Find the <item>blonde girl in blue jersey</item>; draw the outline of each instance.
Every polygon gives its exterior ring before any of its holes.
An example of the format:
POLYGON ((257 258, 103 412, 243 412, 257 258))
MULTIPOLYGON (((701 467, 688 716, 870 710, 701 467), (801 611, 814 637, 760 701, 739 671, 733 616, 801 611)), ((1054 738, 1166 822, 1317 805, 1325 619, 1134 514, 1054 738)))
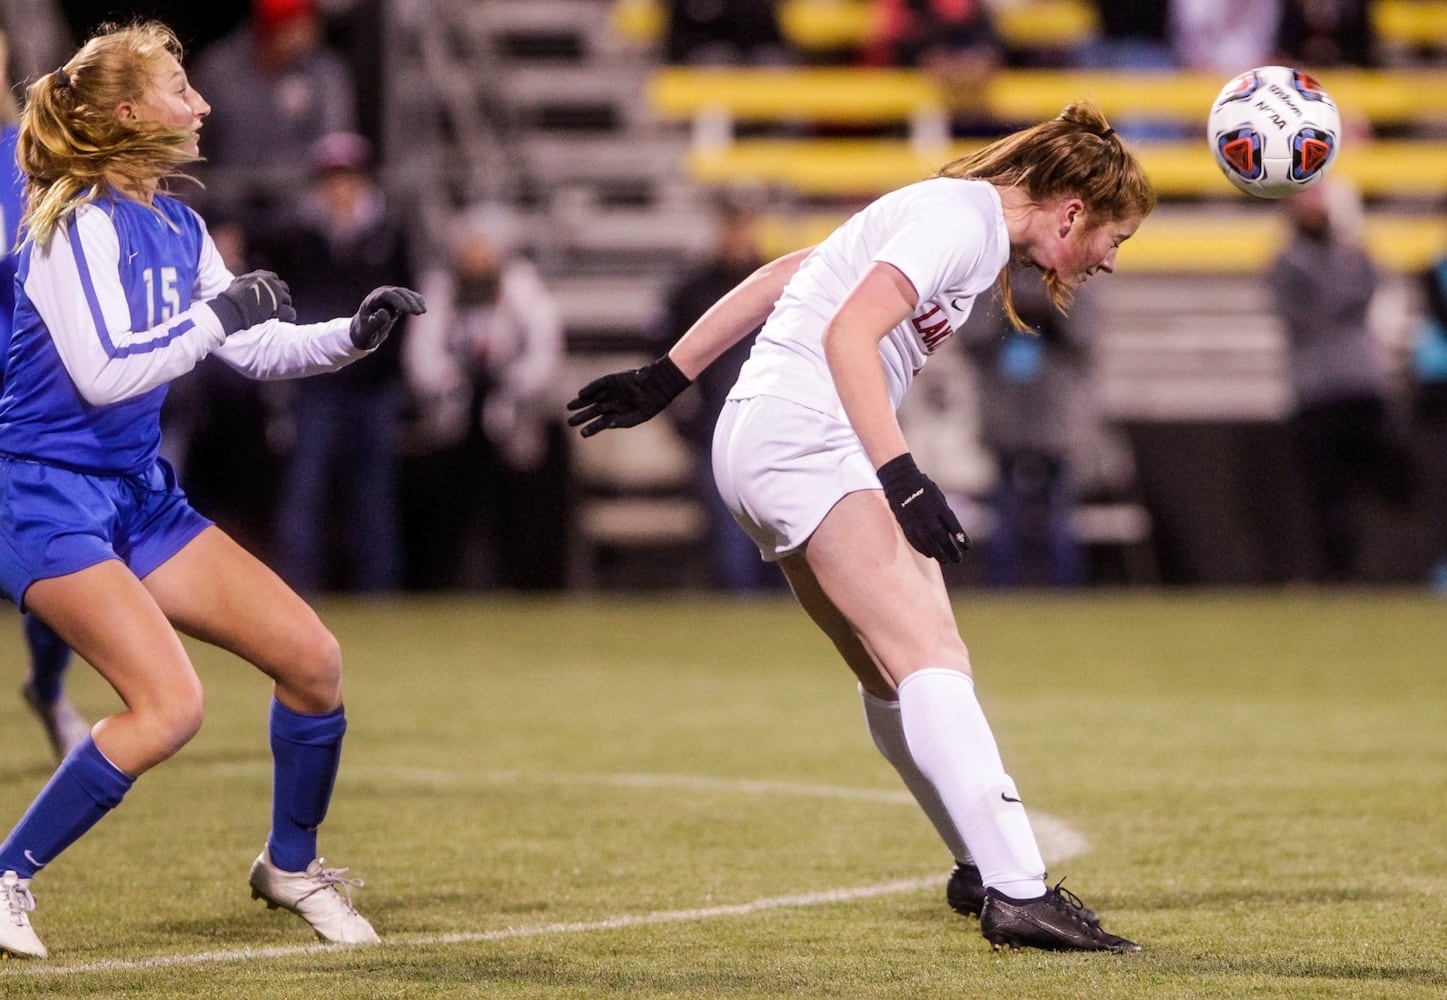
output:
POLYGON ((584 436, 612 427, 630 427, 658 413, 714 359, 763 324, 715 429, 712 464, 721 496, 766 559, 778 562, 808 615, 828 636, 858 679, 869 731, 881 753, 895 767, 957 860, 946 895, 955 910, 980 916, 983 935, 994 944, 1064 950, 1134 951, 1136 944, 1102 930, 1097 917, 1061 886, 1051 887, 1019 793, 1005 767, 975 694, 971 661, 955 620, 939 563, 960 561, 969 541, 939 488, 915 465, 895 414, 915 375, 967 317, 976 298, 999 285, 1007 313, 1019 324, 1009 297, 1009 264, 1039 268, 1060 307, 1091 274, 1113 271, 1117 249, 1156 204, 1153 191, 1138 163, 1094 104, 1072 104, 1059 117, 1007 136, 942 169, 940 175, 884 195, 850 218, 818 246, 770 262, 725 296, 663 357, 637 370, 606 375, 584 387, 569 405, 584 436))
POLYGON ((255 379, 289 378, 334 370, 375 350, 398 317, 425 309, 418 293, 388 286, 369 293, 355 317, 297 326, 285 282, 266 271, 232 276, 198 215, 163 191, 166 181, 199 157, 199 138, 209 106, 187 81, 176 36, 157 22, 103 28, 63 66, 28 86, 17 150, 27 181, 13 333, 0 406, 0 584, 7 597, 48 624, 115 689, 124 705, 68 756, 0 846, 0 953, 41 958, 48 952, 31 925, 31 878, 119 803, 137 777, 181 749, 202 724, 203 692, 177 632, 226 648, 254 665, 274 681, 270 728, 274 767, 272 830, 249 875, 252 896, 300 914, 323 940, 347 943, 377 942, 373 928, 351 905, 346 869, 328 868, 316 854, 316 830, 327 812, 345 727, 339 645, 314 612, 271 571, 190 506, 160 452, 159 414, 168 384, 210 353, 255 379))

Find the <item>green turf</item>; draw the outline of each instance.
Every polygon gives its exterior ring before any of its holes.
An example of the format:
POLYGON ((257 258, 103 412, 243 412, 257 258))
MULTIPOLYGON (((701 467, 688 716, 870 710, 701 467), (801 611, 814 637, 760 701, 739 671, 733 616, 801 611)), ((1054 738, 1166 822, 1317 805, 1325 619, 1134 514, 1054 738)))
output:
MULTIPOLYGON (((946 856, 868 740, 854 688, 824 641, 790 603, 705 600, 416 600, 322 605, 347 654, 350 736, 322 853, 367 879, 358 901, 388 943, 372 950, 314 948, 302 923, 249 900, 245 874, 267 831, 266 684, 232 657, 193 646, 210 698, 206 726, 190 747, 141 781, 123 806, 38 878, 35 925, 53 952, 48 963, 0 963, 0 996, 131 997, 1267 997, 1443 997, 1447 979, 1447 604, 1406 592, 1141 594, 1115 592, 1068 598, 960 596, 958 614, 976 664, 981 697, 1027 805, 1085 837, 1090 850, 1051 866, 1117 930, 1145 944, 1136 956, 997 953, 942 901, 946 856), (821 894, 922 879, 924 885, 834 902, 821 894)), ((0 827, 14 822, 50 766, 17 696, 0 696, 0 827)), ((78 667, 72 690, 91 716, 109 710, 114 699, 89 669, 78 667)), ((16 664, 3 692, 19 686, 21 646, 16 620, 0 637, 0 661, 16 664)))

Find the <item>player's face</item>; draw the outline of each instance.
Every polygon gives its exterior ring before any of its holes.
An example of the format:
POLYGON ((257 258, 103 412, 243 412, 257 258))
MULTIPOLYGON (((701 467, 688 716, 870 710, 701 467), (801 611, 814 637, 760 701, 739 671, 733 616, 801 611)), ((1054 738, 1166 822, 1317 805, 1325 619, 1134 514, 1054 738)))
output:
POLYGON ((190 84, 185 72, 173 56, 167 55, 152 76, 144 97, 130 108, 129 115, 141 120, 154 121, 177 129, 190 131, 191 135, 182 148, 192 155, 199 155, 198 133, 204 118, 210 112, 210 106, 190 84))
POLYGON ((1045 245, 1036 247, 1028 261, 1038 269, 1053 274, 1059 283, 1069 289, 1079 288, 1091 276, 1099 272, 1113 273, 1118 247, 1137 230, 1142 220, 1140 216, 1119 220, 1112 220, 1100 225, 1090 225, 1083 207, 1075 210, 1068 201, 1054 221, 1059 239, 1048 240, 1045 245))
POLYGON ((1079 287, 1092 275, 1100 271, 1113 274, 1118 249, 1123 242, 1136 232, 1142 220, 1139 216, 1130 219, 1113 221, 1088 229, 1082 228, 1075 236, 1066 252, 1064 265, 1056 269, 1060 279, 1070 287, 1079 287))

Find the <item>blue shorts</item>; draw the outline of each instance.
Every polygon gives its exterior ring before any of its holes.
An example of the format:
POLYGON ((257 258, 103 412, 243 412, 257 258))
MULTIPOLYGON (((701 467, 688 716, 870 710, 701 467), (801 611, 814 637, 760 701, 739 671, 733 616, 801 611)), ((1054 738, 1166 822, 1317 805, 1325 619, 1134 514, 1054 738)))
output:
POLYGON ((32 461, 0 455, 0 570, 0 591, 23 609, 24 594, 34 581, 70 574, 110 559, 120 559, 141 579, 165 562, 212 523, 191 508, 170 464, 159 458, 147 472, 131 476, 90 475, 32 461))

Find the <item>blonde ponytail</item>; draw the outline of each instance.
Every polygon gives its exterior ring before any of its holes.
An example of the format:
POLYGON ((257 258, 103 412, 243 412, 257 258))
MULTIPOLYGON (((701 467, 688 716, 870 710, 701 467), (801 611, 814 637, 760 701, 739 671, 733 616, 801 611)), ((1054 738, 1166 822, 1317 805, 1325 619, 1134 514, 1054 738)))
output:
POLYGON ((197 158, 182 147, 192 133, 145 121, 118 118, 115 109, 123 103, 141 101, 164 55, 180 60, 183 50, 173 31, 159 22, 143 21, 124 26, 105 25, 62 67, 37 79, 27 88, 17 144, 17 161, 27 176, 23 239, 45 245, 66 215, 80 205, 113 193, 113 186, 146 187, 178 174, 181 166, 197 158))

